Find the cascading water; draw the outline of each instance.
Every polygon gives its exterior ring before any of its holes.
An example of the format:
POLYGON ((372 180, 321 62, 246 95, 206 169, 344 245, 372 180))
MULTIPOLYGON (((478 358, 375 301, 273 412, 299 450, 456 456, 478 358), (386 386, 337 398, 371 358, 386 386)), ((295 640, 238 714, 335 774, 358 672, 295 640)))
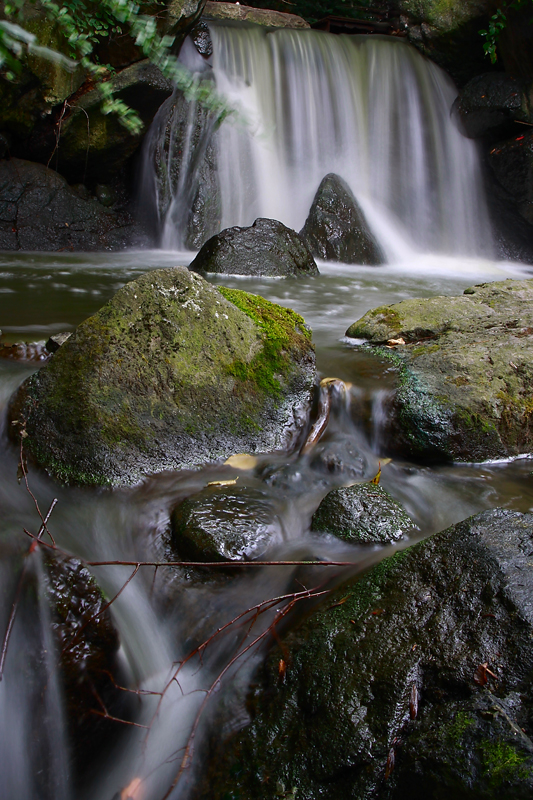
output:
MULTIPOLYGON (((321 180, 329 172, 340 174, 351 188, 390 261, 405 260, 413 251, 482 256, 491 253, 491 239, 475 145, 460 134, 449 118, 456 91, 445 73, 402 41, 384 37, 336 36, 313 31, 278 30, 211 24, 213 45, 212 72, 218 91, 238 113, 227 118, 216 132, 213 120, 201 122, 195 107, 189 104, 187 134, 180 137, 180 154, 172 146, 172 130, 184 128, 184 112, 176 116, 177 97, 167 103, 147 139, 148 176, 156 171, 157 201, 162 245, 165 249, 196 248, 218 228, 250 225, 258 217, 275 218, 300 231, 321 180), (193 207, 195 197, 208 197, 212 206, 208 224, 190 212, 188 219, 180 210, 186 197, 188 210, 193 207), (169 180, 173 158, 182 164, 179 179, 169 180), (205 151, 214 145, 214 155, 205 151)), ((202 57, 186 53, 193 70, 202 57)))

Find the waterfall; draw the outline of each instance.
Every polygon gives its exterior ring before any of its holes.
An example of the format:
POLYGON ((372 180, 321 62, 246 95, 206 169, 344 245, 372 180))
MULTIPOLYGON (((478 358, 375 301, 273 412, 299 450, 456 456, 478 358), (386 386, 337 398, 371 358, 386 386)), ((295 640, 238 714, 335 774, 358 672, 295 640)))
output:
POLYGON ((177 97, 170 99, 155 122, 146 147, 152 172, 159 170, 158 212, 164 248, 196 248, 218 228, 251 225, 257 217, 272 217, 299 231, 303 226, 319 183, 328 172, 338 173, 349 184, 390 261, 407 258, 413 251, 465 255, 488 255, 491 251, 490 231, 475 145, 461 135, 450 120, 450 109, 457 92, 446 74, 405 42, 391 37, 335 35, 320 32, 211 24, 213 47, 211 74, 219 91, 238 112, 218 126, 191 103, 176 114, 177 97), (169 163, 181 161, 173 180, 169 163), (212 208, 206 216, 206 201, 212 208))

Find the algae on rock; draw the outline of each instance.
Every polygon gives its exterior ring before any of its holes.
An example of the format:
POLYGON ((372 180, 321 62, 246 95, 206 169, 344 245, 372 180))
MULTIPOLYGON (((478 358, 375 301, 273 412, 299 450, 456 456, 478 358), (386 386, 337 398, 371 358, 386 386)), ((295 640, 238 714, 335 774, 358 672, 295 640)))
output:
POLYGON ((387 425, 387 434, 395 450, 411 457, 434 460, 453 459, 472 461, 520 454, 533 450, 533 280, 507 280, 468 288, 462 296, 407 300, 394 305, 371 310, 347 329, 347 336, 364 339, 392 362, 398 371, 398 384, 390 404, 391 416, 387 425))
POLYGON ((11 417, 24 432, 24 450, 58 479, 73 484, 131 485, 152 472, 192 468, 242 452, 266 451, 289 448, 309 405, 315 378, 314 350, 304 320, 293 312, 242 291, 218 290, 185 268, 155 270, 124 286, 98 313, 83 322, 47 365, 24 383, 12 403, 11 417))

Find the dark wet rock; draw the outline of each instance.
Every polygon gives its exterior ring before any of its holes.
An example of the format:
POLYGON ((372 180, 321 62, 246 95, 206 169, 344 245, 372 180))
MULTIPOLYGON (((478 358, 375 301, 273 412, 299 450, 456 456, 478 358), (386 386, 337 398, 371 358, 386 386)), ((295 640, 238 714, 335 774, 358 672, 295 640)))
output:
POLYGON ((110 738, 115 739, 122 726, 118 723, 105 720, 101 715, 104 706, 111 716, 128 719, 128 696, 116 686, 121 684, 121 671, 118 660, 119 637, 102 592, 87 569, 77 559, 46 557, 47 593, 51 609, 51 621, 59 657, 70 743, 78 769, 83 770, 102 747, 109 746, 110 738))
POLYGON ((362 483, 351 486, 335 489, 328 493, 319 506, 312 519, 312 529, 333 534, 346 541, 357 543, 385 543, 399 540, 416 526, 399 503, 379 484, 362 483))
POLYGON ((409 300, 371 310, 348 329, 347 336, 366 339, 398 369, 397 385, 390 404, 390 418, 385 435, 392 449, 419 459, 453 459, 474 461, 529 452, 533 449, 531 390, 533 383, 532 351, 533 345, 533 281, 506 280, 472 287, 461 296, 409 300))
POLYGON ((467 84, 452 106, 452 116, 457 121, 462 132, 470 138, 477 138, 488 135, 502 137, 509 133, 513 133, 517 127, 515 120, 527 120, 527 100, 521 84, 514 78, 503 73, 487 73, 475 77, 467 84))
POLYGON ((198 494, 184 500, 173 510, 171 518, 173 542, 180 557, 192 560, 214 561, 247 560, 258 557, 271 546, 282 542, 281 526, 273 498, 264 490, 233 486, 210 486, 198 494))
POLYGON ((209 1, 205 4, 204 15, 205 19, 221 19, 253 23, 270 27, 280 27, 301 29, 305 29, 310 27, 309 23, 297 15, 265 8, 255 8, 228 2, 213 2, 209 1))
POLYGON ((488 158, 489 164, 497 180, 511 197, 521 215, 529 224, 533 226, 533 132, 528 129, 513 138, 497 144, 491 149, 488 158))
POLYGON ((105 208, 94 199, 84 200, 77 192, 70 188, 62 176, 43 165, 14 158, 9 160, 0 161, 0 250, 83 250, 88 251, 121 249, 141 236, 141 231, 127 212, 117 213, 105 208))
POLYGON ((362 579, 343 586, 274 649, 248 702, 254 719, 248 727, 219 746, 218 756, 198 796, 220 800, 225 797, 267 800, 276 797, 394 800, 455 797, 494 800, 502 797, 529 798, 533 791, 533 689, 533 576, 528 566, 533 546, 533 515, 498 509, 482 513, 381 562, 362 579), (280 677, 280 657, 287 667, 280 677))
POLYGON ((170 0, 167 5, 166 14, 164 24, 166 34, 175 37, 174 52, 178 52, 184 39, 189 32, 193 29, 200 19, 206 4, 206 0, 170 0))
POLYGON ((340 176, 330 173, 322 180, 312 204, 309 215, 300 234, 314 256, 326 260, 357 264, 366 264, 375 265, 384 263, 385 259, 383 252, 369 228, 362 211, 348 185, 340 176))
POLYGON ((298 427, 310 401, 315 378, 314 349, 304 320, 294 312, 242 291, 213 287, 197 275, 179 267, 149 272, 123 287, 98 313, 84 321, 55 354, 46 367, 25 381, 12 403, 11 415, 26 431, 25 450, 50 473, 66 483, 128 485, 150 473, 191 468, 241 452, 258 452, 289 448, 299 433, 298 427))
POLYGON ((213 53, 213 47, 208 25, 206 22, 200 21, 191 31, 189 35, 197 51, 205 58, 210 58, 213 53))
POLYGON ((146 160, 150 167, 143 182, 156 181, 152 194, 158 206, 150 210, 155 228, 163 218, 184 238, 177 244, 184 249, 199 250, 206 241, 220 230, 221 202, 214 135, 216 127, 216 117, 204 107, 186 98, 182 92, 177 91, 161 108, 154 123, 146 151, 146 160))
POLYGON ((259 218, 249 227, 233 227, 224 230, 207 241, 190 265, 190 269, 203 273, 213 273, 275 277, 293 277, 318 275, 318 270, 311 253, 298 234, 277 220, 259 218))

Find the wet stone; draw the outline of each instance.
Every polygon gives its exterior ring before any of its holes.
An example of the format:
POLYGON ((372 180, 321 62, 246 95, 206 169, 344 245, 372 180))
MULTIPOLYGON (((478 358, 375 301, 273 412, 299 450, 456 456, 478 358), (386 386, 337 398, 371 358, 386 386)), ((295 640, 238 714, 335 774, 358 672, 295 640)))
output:
POLYGON ((244 487, 208 487, 202 492, 181 502, 172 512, 171 521, 173 542, 180 556, 192 560, 215 561, 248 560, 259 557, 268 547, 282 542, 282 532, 275 501, 266 491, 244 487))
POLYGON ((386 543, 400 540, 410 531, 417 527, 398 502, 379 484, 363 483, 356 485, 334 489, 323 499, 312 520, 312 530, 330 533, 350 543, 386 543))

